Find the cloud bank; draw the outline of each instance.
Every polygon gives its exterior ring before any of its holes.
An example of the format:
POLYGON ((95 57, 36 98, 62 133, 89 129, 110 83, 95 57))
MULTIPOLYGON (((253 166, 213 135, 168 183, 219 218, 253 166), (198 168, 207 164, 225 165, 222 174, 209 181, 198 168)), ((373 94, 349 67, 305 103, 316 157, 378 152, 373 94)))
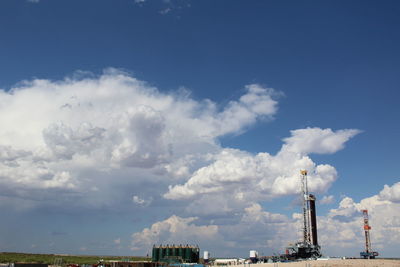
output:
MULTIPOLYGON (((299 169, 308 169, 310 191, 325 194, 338 177, 336 169, 328 164, 317 164, 311 159, 310 154, 331 154, 343 149, 348 141, 361 131, 354 129, 331 130, 316 127, 292 130, 287 138, 283 138, 281 148, 275 155, 264 152, 255 154, 235 148, 221 147, 219 140, 223 136, 241 134, 257 123, 272 121, 277 113, 280 92, 258 84, 245 85, 241 96, 223 106, 209 99, 195 100, 183 91, 163 92, 125 72, 109 68, 102 75, 79 78, 71 77, 58 81, 39 79, 23 82, 8 90, 0 90, 0 195, 6 204, 25 209, 48 207, 71 210, 88 209, 143 211, 161 215, 148 220, 145 227, 132 235, 131 249, 144 254, 153 243, 199 243, 224 255, 230 255, 235 251, 251 248, 263 250, 283 247, 298 237, 298 231, 289 229, 300 229, 300 214, 289 216, 268 211, 266 203, 285 196, 297 196, 300 186, 299 169)), ((361 204, 368 201, 372 203, 371 216, 385 205, 387 212, 397 211, 399 199, 399 184, 384 187, 378 195, 359 204, 348 198, 343 199, 338 207, 319 219, 326 235, 321 240, 329 240, 337 230, 344 239, 356 235, 358 224, 356 215, 361 204)), ((334 199, 332 195, 322 200, 329 205, 334 199)), ((118 238, 113 240, 116 245, 124 243, 118 238)), ((398 228, 394 218, 391 224, 398 228)), ((382 237, 391 233, 382 231, 382 237)))
POLYGON ((26 191, 32 189, 57 189, 58 193, 62 191, 84 192, 88 190, 90 183, 97 184, 93 172, 101 172, 111 183, 115 172, 131 172, 132 179, 141 180, 135 174, 142 172, 164 174, 168 179, 185 175, 190 171, 190 163, 208 153, 220 149, 216 138, 224 135, 240 133, 260 119, 273 117, 277 110, 277 101, 273 99, 274 90, 253 84, 245 87, 243 96, 236 101, 229 102, 227 106, 220 109, 210 100, 196 101, 186 96, 175 93, 165 94, 126 73, 110 68, 101 77, 77 79, 70 78, 60 81, 40 80, 26 81, 8 91, 0 90, 0 122, 3 126, 0 131, 0 157, 1 163, 0 181, 10 194, 17 196, 19 189, 26 191))

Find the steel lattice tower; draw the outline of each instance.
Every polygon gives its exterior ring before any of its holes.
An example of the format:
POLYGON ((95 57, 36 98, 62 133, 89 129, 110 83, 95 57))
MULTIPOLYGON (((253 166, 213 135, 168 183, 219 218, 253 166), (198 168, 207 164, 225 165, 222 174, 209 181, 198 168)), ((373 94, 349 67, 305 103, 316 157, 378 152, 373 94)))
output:
POLYGON ((309 214, 310 208, 309 201, 308 184, 307 177, 307 173, 306 169, 301 171, 302 180, 302 184, 303 204, 303 224, 304 222, 303 229, 303 242, 306 244, 311 244, 311 236, 310 232, 311 228, 311 224, 309 214))
POLYGON ((362 210, 363 215, 363 219, 364 227, 363 225, 365 236, 365 250, 364 252, 360 252, 360 256, 364 258, 372 258, 372 259, 379 255, 379 253, 377 252, 372 251, 370 235, 371 226, 369 224, 369 220, 368 211, 369 210, 366 209, 362 210))
POLYGON ((365 239, 365 249, 366 253, 368 253, 372 252, 371 246, 370 233, 371 232, 369 232, 371 228, 369 225, 368 210, 364 209, 366 210, 362 210, 363 214, 364 225, 365 239))

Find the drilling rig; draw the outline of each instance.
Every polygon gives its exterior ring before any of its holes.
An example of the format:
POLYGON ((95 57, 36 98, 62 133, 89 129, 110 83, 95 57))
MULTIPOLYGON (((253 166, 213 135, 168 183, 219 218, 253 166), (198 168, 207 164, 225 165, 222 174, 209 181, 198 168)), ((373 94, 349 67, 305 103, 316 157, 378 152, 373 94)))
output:
POLYGON ((371 228, 369 224, 368 211, 369 210, 364 209, 363 211, 362 209, 364 226, 363 225, 365 236, 365 251, 361 252, 360 253, 360 257, 366 259, 374 259, 377 255, 378 257, 379 253, 371 250, 373 249, 371 247, 370 232, 371 228))
POLYGON ((294 244, 294 245, 286 248, 286 257, 289 259, 296 259, 317 258, 321 257, 320 248, 318 244, 317 233, 317 228, 316 215, 315 202, 316 198, 313 194, 309 194, 308 189, 307 171, 302 169, 301 173, 302 189, 303 213, 303 240, 294 244))

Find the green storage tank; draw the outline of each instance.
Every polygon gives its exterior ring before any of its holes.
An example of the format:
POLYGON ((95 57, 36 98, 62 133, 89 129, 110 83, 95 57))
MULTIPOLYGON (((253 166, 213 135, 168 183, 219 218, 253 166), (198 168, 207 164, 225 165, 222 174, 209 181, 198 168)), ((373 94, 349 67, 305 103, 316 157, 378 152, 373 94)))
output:
POLYGON ((184 257, 184 250, 181 244, 178 249, 178 254, 181 258, 183 261, 184 257))
POLYGON ((179 254, 179 248, 176 246, 174 246, 173 249, 173 256, 177 257, 181 256, 179 254))
POLYGON ((164 257, 165 253, 164 248, 165 247, 161 246, 159 248, 159 254, 158 261, 161 261, 164 257))
POLYGON ((168 257, 172 256, 172 248, 168 245, 167 244, 166 253, 166 257, 168 257))
POLYGON ((159 250, 161 250, 157 247, 153 246, 152 253, 152 261, 154 262, 158 262, 159 260, 159 250))
POLYGON ((184 262, 189 263, 191 258, 191 248, 188 246, 187 245, 184 249, 184 262))
POLYGON ((163 248, 163 252, 164 250, 163 255, 164 257, 163 258, 170 256, 169 255, 169 249, 168 245, 164 247, 163 248))

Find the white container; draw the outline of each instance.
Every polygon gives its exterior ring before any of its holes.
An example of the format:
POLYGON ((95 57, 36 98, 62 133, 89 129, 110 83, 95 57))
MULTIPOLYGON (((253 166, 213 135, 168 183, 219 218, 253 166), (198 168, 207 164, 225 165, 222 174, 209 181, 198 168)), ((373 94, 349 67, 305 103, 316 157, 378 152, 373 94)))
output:
POLYGON ((208 251, 204 251, 204 255, 203 259, 206 260, 208 260, 210 256, 210 253, 208 251))
POLYGON ((250 250, 250 256, 251 260, 253 257, 254 259, 258 257, 258 252, 254 250, 250 250))

